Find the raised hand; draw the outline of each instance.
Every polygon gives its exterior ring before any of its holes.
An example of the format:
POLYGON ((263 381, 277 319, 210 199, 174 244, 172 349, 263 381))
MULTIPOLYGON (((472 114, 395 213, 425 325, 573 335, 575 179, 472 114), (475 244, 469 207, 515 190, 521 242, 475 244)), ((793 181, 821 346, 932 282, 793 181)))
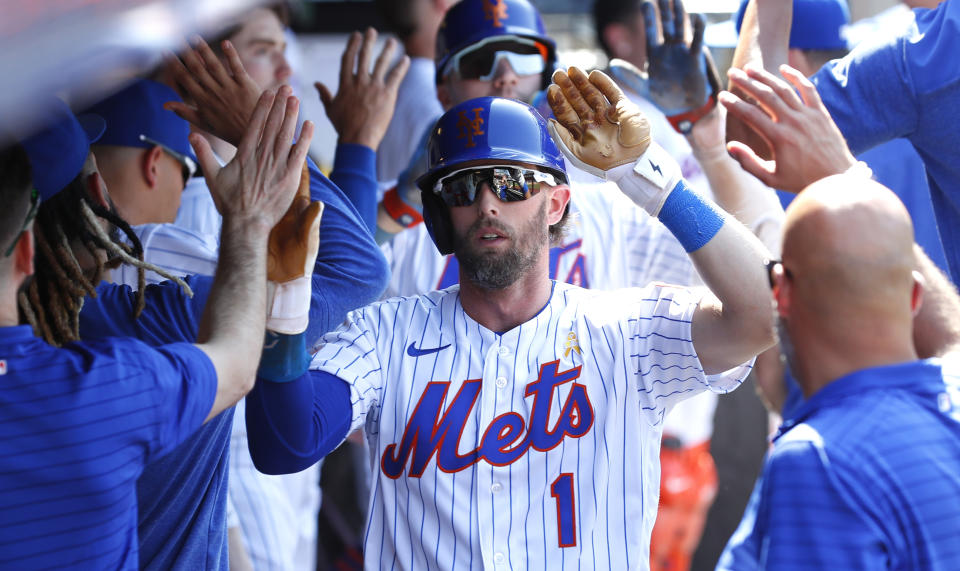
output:
POLYGON ((329 118, 337 132, 341 143, 360 144, 376 150, 384 136, 394 112, 399 86, 409 67, 409 57, 405 56, 390 69, 397 43, 393 38, 388 39, 371 72, 370 63, 377 35, 373 28, 368 28, 363 35, 358 32, 352 33, 342 57, 338 91, 335 96, 324 84, 317 82, 315 86, 329 118))
POLYGON ((168 57, 167 69, 176 83, 178 91, 185 101, 191 103, 167 102, 164 107, 200 128, 226 141, 235 146, 239 145, 262 90, 246 72, 232 43, 225 39, 221 46, 227 62, 226 67, 202 38, 196 37, 193 41, 193 47, 184 48, 179 58, 172 56, 168 57))
POLYGON ((190 137, 217 208, 226 220, 230 218, 244 220, 251 228, 269 231, 287 211, 300 185, 302 171, 313 132, 313 124, 308 121, 304 123, 299 140, 293 145, 299 103, 288 86, 282 86, 277 93, 270 91, 263 93, 256 105, 249 123, 239 143, 236 155, 227 165, 221 168, 215 158, 208 142, 200 135, 193 133, 190 137))
POLYGON ((646 151, 650 143, 650 127, 646 118, 636 105, 629 101, 609 76, 595 69, 588 77, 580 68, 572 67, 567 71, 557 70, 553 76, 553 84, 548 87, 547 98, 556 119, 550 119, 549 126, 551 133, 565 155, 582 169, 601 177, 609 170, 621 165, 632 163, 646 151))
POLYGON ((757 67, 749 67, 745 70, 731 68, 728 73, 731 87, 735 86, 758 102, 755 106, 728 92, 720 93, 720 100, 730 115, 739 119, 760 135, 772 152, 772 159, 764 160, 750 147, 739 141, 730 141, 727 145, 728 151, 745 169, 769 186, 797 193, 813 182, 827 176, 844 172, 857 163, 842 135, 822 103, 814 85, 798 71, 783 64, 779 69, 786 82, 757 67))

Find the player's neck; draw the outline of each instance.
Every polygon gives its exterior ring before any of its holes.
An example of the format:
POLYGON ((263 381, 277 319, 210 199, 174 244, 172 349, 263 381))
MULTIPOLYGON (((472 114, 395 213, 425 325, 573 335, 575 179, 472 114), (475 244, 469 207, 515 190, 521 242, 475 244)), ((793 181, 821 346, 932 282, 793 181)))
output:
POLYGON ((0 327, 11 327, 19 324, 19 315, 16 294, 15 290, 6 291, 10 288, 4 287, 5 294, 2 299, 4 300, 0 306, 0 327))
POLYGON ((465 312, 473 319, 491 331, 506 332, 532 319, 549 301, 552 290, 552 283, 544 267, 542 271, 529 271, 513 284, 505 288, 493 290, 480 287, 461 277, 460 284, 460 300, 465 312))

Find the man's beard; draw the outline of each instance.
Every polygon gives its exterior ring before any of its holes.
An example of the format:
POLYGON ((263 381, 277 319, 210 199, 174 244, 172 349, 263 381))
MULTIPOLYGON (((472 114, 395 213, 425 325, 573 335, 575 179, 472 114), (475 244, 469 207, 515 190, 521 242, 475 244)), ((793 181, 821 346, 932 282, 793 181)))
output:
POLYGON ((508 228, 497 220, 480 218, 463 234, 455 235, 455 253, 466 278, 475 285, 484 289, 503 289, 513 284, 528 270, 535 265, 549 237, 546 221, 546 203, 544 202, 535 216, 525 224, 520 232, 508 232, 508 228), (478 251, 472 244, 470 238, 480 227, 490 227, 509 236, 512 242, 512 247, 503 252, 489 251, 478 251))

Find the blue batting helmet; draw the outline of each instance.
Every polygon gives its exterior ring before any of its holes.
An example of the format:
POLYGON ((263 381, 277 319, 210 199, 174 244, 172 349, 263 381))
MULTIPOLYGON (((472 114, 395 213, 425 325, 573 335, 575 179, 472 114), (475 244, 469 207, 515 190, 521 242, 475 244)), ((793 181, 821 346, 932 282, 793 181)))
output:
POLYGON ((448 10, 438 32, 436 56, 436 79, 440 82, 452 57, 459 52, 478 43, 500 36, 511 36, 533 40, 541 44, 545 50, 546 66, 544 73, 544 89, 549 84, 551 75, 556 67, 556 43, 548 36, 539 12, 528 0, 462 0, 448 10))
POLYGON ((415 181, 421 190, 424 208, 424 221, 431 236, 442 254, 448 254, 453 252, 452 235, 447 207, 434 191, 435 183, 445 175, 473 164, 513 164, 534 167, 538 170, 552 174, 562 185, 567 183, 563 156, 550 136, 545 120, 528 104, 510 99, 495 97, 482 97, 469 100, 453 107, 443 114, 431 129, 427 145, 427 171, 415 181))

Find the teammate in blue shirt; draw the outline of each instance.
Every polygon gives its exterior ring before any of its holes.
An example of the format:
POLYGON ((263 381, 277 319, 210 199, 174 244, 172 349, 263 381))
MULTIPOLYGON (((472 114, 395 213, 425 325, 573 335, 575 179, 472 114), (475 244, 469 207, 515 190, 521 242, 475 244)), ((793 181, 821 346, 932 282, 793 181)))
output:
POLYGON ((781 340, 806 400, 781 427, 748 511, 720 562, 719 569, 960 569, 960 370, 956 353, 940 359, 918 360, 912 336, 912 322, 922 300, 922 281, 913 270, 913 230, 907 211, 891 191, 856 174, 826 178, 805 189, 787 210, 782 261, 769 264, 781 340), (859 237, 878 228, 868 241, 859 237))
MULTIPOLYGON (((65 193, 80 192, 94 166, 88 147, 104 128, 93 116, 80 123, 63 103, 53 104, 48 121, 32 136, 0 153, 0 190, 5 206, 0 231, 4 251, 0 263, 0 375, 3 379, 0 403, 0 568, 47 568, 138 569, 136 482, 146 462, 168 452, 202 424, 229 407, 250 390, 259 359, 266 313, 267 239, 272 228, 286 211, 297 189, 312 131, 308 125, 297 145, 290 147, 297 114, 284 97, 261 99, 236 160, 221 169, 213 159, 209 147, 201 144, 197 151, 224 216, 220 262, 194 344, 182 342, 152 348, 131 338, 69 343, 55 348, 60 336, 70 336, 74 323, 62 321, 60 311, 37 316, 44 306, 28 300, 40 290, 48 302, 69 279, 24 289, 35 269, 66 277, 64 268, 49 268, 50 256, 39 257, 34 265, 35 240, 39 251, 67 247, 62 226, 51 228, 50 210, 39 206, 63 204, 65 193), (56 333, 49 343, 33 335, 56 333), (50 236, 61 236, 51 249, 50 236), (268 152, 275 161, 260 160, 268 152)), ((92 245, 101 239, 87 236, 87 255, 102 258, 105 249, 92 245)), ((91 233, 105 235, 98 221, 91 233)))

